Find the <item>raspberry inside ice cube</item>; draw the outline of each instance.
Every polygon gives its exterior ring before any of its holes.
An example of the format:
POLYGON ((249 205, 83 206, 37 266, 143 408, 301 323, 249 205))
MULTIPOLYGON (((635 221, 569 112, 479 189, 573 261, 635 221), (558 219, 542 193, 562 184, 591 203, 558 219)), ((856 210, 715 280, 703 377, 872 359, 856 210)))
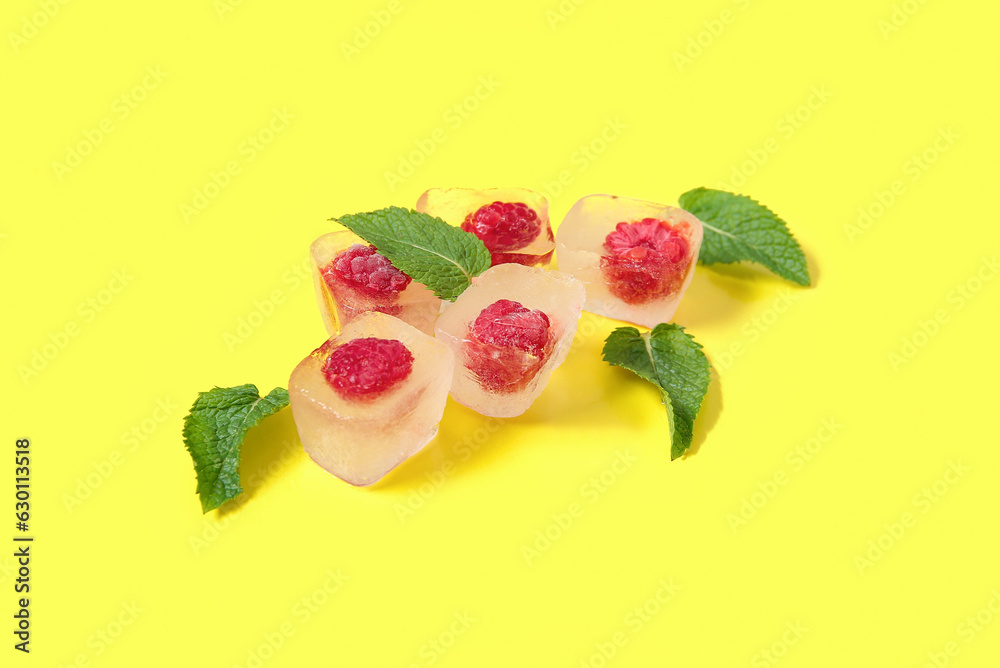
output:
POLYGON ((390 389, 408 377, 412 370, 413 356, 403 343, 397 340, 367 337, 352 340, 334 349, 325 360, 322 371, 327 383, 345 399, 372 399, 390 389))
POLYGON ((467 367, 486 389, 504 393, 513 392, 523 389, 543 366, 551 342, 549 317, 542 311, 528 309, 516 301, 501 299, 484 309, 470 325, 466 353, 467 367))
POLYGON ((492 267, 478 276, 453 304, 444 309, 436 324, 435 337, 448 345, 455 353, 457 365, 451 387, 451 395, 456 401, 485 415, 500 417, 514 417, 525 412, 546 386, 552 373, 565 359, 574 336, 585 296, 584 287, 580 281, 563 273, 510 263, 492 267))
POLYGON ((560 270, 576 277, 587 287, 585 310, 651 328, 671 320, 693 276, 703 237, 702 223, 690 213, 676 207, 618 196, 597 194, 586 196, 575 203, 559 226, 557 237, 560 270))
POLYGON ((440 310, 441 301, 427 288, 396 267, 374 247, 349 231, 341 230, 324 235, 315 240, 310 248, 317 299, 326 329, 332 335, 340 332, 343 327, 364 313, 374 311, 395 316, 427 333, 432 333, 434 324, 440 310))
POLYGON ((416 453, 436 435, 453 377, 454 355, 450 347, 398 319, 378 312, 366 312, 349 322, 339 334, 330 338, 301 361, 289 378, 289 398, 295 424, 304 449, 315 462, 331 473, 354 485, 371 485, 401 462, 416 453))
POLYGON ((491 252, 491 266, 509 263, 531 266, 548 265, 551 261, 555 244, 548 216, 548 203, 544 196, 525 188, 485 189, 450 188, 446 189, 431 189, 422 194, 417 203, 417 211, 430 214, 477 236, 491 252))
POLYGON ((680 232, 665 221, 652 218, 645 218, 637 222, 620 222, 605 240, 604 249, 609 252, 601 257, 600 265, 612 294, 628 304, 641 304, 677 291, 684 284, 690 259, 690 244, 680 232))

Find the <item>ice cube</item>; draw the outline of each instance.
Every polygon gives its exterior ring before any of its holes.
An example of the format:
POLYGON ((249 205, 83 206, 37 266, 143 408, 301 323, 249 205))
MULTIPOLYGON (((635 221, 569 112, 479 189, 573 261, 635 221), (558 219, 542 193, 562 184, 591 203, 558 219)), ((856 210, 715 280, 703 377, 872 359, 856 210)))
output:
POLYGON ((290 403, 298 433, 307 454, 324 469, 352 485, 363 486, 374 483, 403 461, 413 455, 436 436, 443 413, 454 369, 454 355, 446 345, 394 317, 377 312, 367 312, 346 325, 340 335, 332 337, 297 366, 289 379, 290 403))
POLYGON ((567 274, 514 264, 500 264, 489 269, 473 280, 473 284, 460 295, 454 304, 445 306, 437 322, 435 337, 445 342, 455 352, 456 366, 450 394, 456 401, 485 415, 497 417, 512 417, 524 413, 544 389, 553 371, 566 357, 576 330, 585 298, 585 290, 578 280, 567 274))
POLYGON ((376 311, 397 317, 429 335, 433 334, 434 323, 440 310, 441 300, 429 289, 398 270, 357 235, 347 230, 330 233, 319 238, 310 246, 317 300, 328 334, 333 335, 362 313, 376 311))
POLYGON ((590 195, 579 200, 566 215, 556 234, 559 270, 574 276, 584 283, 587 294, 585 310, 651 328, 671 320, 684 293, 692 279, 703 236, 702 223, 693 215, 679 208, 639 200, 607 195, 590 195))
POLYGON ((536 192, 522 188, 490 189, 480 190, 463 188, 437 189, 426 190, 418 200, 415 210, 438 217, 451 224, 477 235, 491 252, 493 265, 515 263, 530 266, 546 266, 550 263, 555 245, 548 214, 548 203, 545 197, 536 192))

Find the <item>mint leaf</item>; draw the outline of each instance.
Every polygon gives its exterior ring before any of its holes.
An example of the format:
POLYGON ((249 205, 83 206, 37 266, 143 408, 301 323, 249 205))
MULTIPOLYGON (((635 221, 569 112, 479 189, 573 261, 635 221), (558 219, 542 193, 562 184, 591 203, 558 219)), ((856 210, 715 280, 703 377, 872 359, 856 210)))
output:
POLYGON ((343 225, 372 245, 396 267, 429 288, 440 298, 453 301, 471 284, 471 279, 491 267, 491 255, 479 238, 434 216, 397 207, 391 207, 380 210, 343 216, 331 219, 343 225))
POLYGON ((204 513, 219 507, 224 501, 234 498, 242 492, 239 473, 240 447, 248 430, 256 425, 264 418, 279 411, 289 404, 288 390, 276 387, 265 397, 261 398, 255 385, 247 384, 229 388, 217 388, 200 393, 184 420, 183 439, 194 463, 198 484, 197 489, 204 513))
POLYGON ((677 459, 690 448, 693 438, 693 426, 710 381, 710 365, 699 344, 681 326, 674 324, 659 324, 650 332, 641 334, 635 327, 619 327, 606 338, 602 358, 610 364, 625 368, 657 386, 666 409, 671 439, 671 460, 677 459))
POLYGON ((699 256, 699 263, 706 265, 718 263, 732 263, 746 260, 761 264, 779 276, 807 287, 811 282, 805 257, 800 247, 784 222, 766 207, 746 196, 705 188, 697 188, 682 194, 679 200, 681 207, 703 222, 704 236, 699 256))

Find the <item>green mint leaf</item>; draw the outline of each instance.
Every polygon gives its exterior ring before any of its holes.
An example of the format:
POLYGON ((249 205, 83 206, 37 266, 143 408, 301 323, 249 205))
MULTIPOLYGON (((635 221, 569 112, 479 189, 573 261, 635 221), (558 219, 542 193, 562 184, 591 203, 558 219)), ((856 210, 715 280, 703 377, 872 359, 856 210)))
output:
POLYGON ((471 283, 471 279, 491 267, 491 255, 479 238, 434 216, 397 207, 391 207, 376 211, 347 215, 331 219, 343 225, 372 245, 396 267, 429 288, 440 298, 453 302, 471 283))
POLYGON ((690 448, 693 438, 693 426, 710 383, 710 365, 699 344, 681 326, 674 324, 659 324, 650 332, 641 334, 635 327, 619 327, 606 338, 602 358, 610 364, 628 369, 653 384, 660 390, 661 398, 666 409, 671 439, 671 460, 679 458, 690 448))
POLYGON ((288 390, 278 387, 262 398, 253 383, 229 388, 215 388, 207 392, 201 392, 184 420, 183 439, 194 463, 198 484, 197 488, 204 514, 218 507, 225 501, 234 498, 243 491, 240 482, 240 447, 248 430, 256 425, 264 418, 279 411, 289 404, 288 390))
POLYGON ((761 264, 779 276, 807 287, 811 282, 805 256, 784 221, 766 207, 746 196, 705 188, 696 188, 681 195, 679 202, 681 207, 703 222, 704 236, 698 262, 705 265, 749 261, 761 264))

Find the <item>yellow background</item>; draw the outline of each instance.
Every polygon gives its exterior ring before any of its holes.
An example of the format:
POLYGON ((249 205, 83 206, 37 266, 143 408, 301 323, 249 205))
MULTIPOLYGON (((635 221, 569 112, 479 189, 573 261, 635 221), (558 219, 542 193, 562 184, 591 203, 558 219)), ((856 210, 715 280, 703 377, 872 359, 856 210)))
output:
MULTIPOLYGON (((13 651, 13 548, 1 550, 3 665, 187 666, 854 666, 996 666, 1000 653, 996 327, 1000 285, 991 266, 1000 242, 993 198, 998 150, 996 6, 986 2, 723 0, 694 3, 384 1, 352 3, 13 1, 3 6, 2 312, 4 488, 12 483, 14 438, 32 438, 32 654, 13 651), (191 463, 180 439, 182 417, 199 390, 251 382, 269 392, 325 337, 303 262, 329 216, 414 202, 431 186, 525 186, 549 193, 554 222, 582 195, 604 192, 670 203, 690 187, 726 185, 758 198, 785 218, 806 251, 815 286, 804 290, 753 268, 700 269, 676 317, 704 345, 718 372, 697 427, 698 453, 670 463, 665 420, 654 390, 600 361, 600 344, 615 323, 585 314, 574 351, 529 413, 497 424, 450 401, 438 439, 373 489, 353 489, 314 466, 301 451, 289 410, 267 420, 245 443, 243 500, 202 517, 191 463)), ((13 533, 12 509, 4 506, 3 542, 13 533)))

